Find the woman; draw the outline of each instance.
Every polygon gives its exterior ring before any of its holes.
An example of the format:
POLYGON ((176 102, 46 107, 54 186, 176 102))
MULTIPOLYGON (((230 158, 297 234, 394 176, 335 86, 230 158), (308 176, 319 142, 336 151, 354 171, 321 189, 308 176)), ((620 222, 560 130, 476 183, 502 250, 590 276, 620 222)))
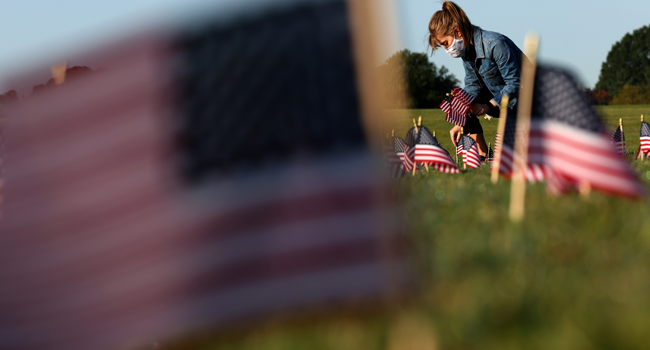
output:
MULTIPOLYGON (((478 143, 480 156, 485 156, 487 147, 483 134, 483 130, 476 115, 488 114, 498 118, 501 99, 504 94, 509 95, 508 111, 509 115, 515 110, 517 103, 517 95, 520 84, 522 52, 510 39, 501 34, 484 30, 472 24, 462 9, 450 0, 442 3, 442 10, 436 12, 432 17, 429 24, 429 43, 433 50, 437 50, 441 45, 451 57, 462 58, 465 70, 464 90, 476 98, 471 110, 475 116, 468 118, 464 130, 478 143)), ((460 137, 460 126, 454 126, 449 132, 454 146, 460 137)))

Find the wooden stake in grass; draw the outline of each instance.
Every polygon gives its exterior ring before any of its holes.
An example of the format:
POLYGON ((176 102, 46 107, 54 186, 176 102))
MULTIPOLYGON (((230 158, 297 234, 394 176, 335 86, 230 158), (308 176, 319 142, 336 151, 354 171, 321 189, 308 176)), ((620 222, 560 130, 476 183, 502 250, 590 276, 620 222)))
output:
MULTIPOLYGON (((645 156, 644 152, 641 148, 640 146, 640 151, 641 161, 644 161, 645 156)), ((641 122, 641 126, 643 124, 644 118, 643 114, 642 113, 640 118, 641 122)))
POLYGON ((392 129, 392 133, 391 136, 394 137, 395 131, 394 133, 394 129, 392 129))
POLYGON ((418 121, 418 126, 421 126, 421 122, 422 118, 423 117, 419 116, 418 121))
POLYGON ((534 83, 535 79, 536 61, 539 38, 536 33, 528 33, 524 43, 524 50, 525 56, 529 59, 523 58, 520 89, 519 96, 515 144, 514 169, 512 179, 511 190, 510 207, 509 214, 511 221, 518 222, 523 219, 525 202, 527 156, 534 83))
MULTIPOLYGON (((464 160, 464 155, 463 157, 463 169, 466 170, 466 164, 464 160)), ((461 127, 461 138, 462 136, 463 134, 464 136, 464 129, 465 128, 461 127)), ((457 144, 460 139, 460 137, 457 141, 457 144)), ((464 150, 465 152, 468 150, 464 150)))
POLYGON ((492 150, 490 141, 488 144, 488 150, 486 156, 486 161, 487 159, 488 158, 489 158, 490 151, 492 150))
POLYGON ((621 134, 621 145, 623 153, 623 157, 625 157, 626 152, 625 147, 625 140, 624 131, 623 129, 622 118, 619 118, 619 123, 621 134))
MULTIPOLYGON (((417 164, 414 159, 413 164, 413 175, 414 177, 416 172, 417 166, 417 164)), ((416 134, 419 133, 417 124, 416 123, 415 119, 413 119, 413 122, 416 134)), ((415 147, 415 144, 412 146, 415 147)))
POLYGON ((495 141, 495 153, 491 173, 491 181, 494 185, 498 182, 499 172, 503 142, 505 128, 507 116, 507 108, 509 100, 509 96, 506 94, 502 96, 501 102, 500 115, 497 133, 501 136, 500 140, 495 141))

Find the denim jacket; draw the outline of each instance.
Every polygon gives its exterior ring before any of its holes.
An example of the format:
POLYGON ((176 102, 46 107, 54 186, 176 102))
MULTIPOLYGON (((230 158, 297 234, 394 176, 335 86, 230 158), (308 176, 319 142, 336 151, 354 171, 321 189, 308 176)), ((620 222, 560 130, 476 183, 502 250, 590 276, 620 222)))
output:
POLYGON ((474 96, 478 96, 481 86, 477 75, 480 75, 488 90, 492 93, 494 102, 500 107, 502 95, 509 94, 508 108, 512 110, 516 107, 521 74, 522 58, 522 51, 507 37, 499 33, 483 30, 478 27, 474 27, 474 46, 477 57, 473 60, 466 55, 462 57, 465 70, 465 91, 474 96))

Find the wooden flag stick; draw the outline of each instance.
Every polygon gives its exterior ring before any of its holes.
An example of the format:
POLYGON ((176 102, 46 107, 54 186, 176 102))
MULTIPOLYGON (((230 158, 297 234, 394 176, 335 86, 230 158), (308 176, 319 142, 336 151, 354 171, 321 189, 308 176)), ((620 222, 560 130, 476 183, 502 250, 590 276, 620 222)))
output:
MULTIPOLYGON (((639 150, 641 154, 640 153, 641 159, 643 162, 645 157, 644 151, 641 148, 641 146, 639 146, 639 150)), ((644 118, 643 114, 641 114, 640 121, 641 119, 641 124, 643 124, 644 118)))
MULTIPOLYGON (((465 171, 466 169, 466 167, 465 156, 463 156, 463 167, 465 171)), ((463 134, 464 136, 464 129, 465 128, 461 127, 461 139, 463 134)), ((465 153, 465 155, 467 150, 463 149, 463 150, 465 153)))
POLYGON ((52 76, 56 85, 59 85, 64 83, 66 75, 67 63, 66 61, 59 63, 51 66, 51 70, 52 76))
POLYGON ((625 152, 626 154, 625 147, 625 140, 624 131, 623 127, 622 118, 619 118, 619 123, 621 134, 621 145, 623 152, 623 157, 625 157, 625 152))
POLYGON ((501 160, 501 155, 505 130, 507 115, 507 108, 509 100, 509 96, 506 94, 502 96, 499 121, 497 133, 501 136, 501 141, 495 141, 495 153, 491 173, 491 181, 494 185, 498 182, 500 162, 501 160))
POLYGON ((511 187, 510 207, 509 214, 511 221, 519 222, 523 219, 525 202, 527 157, 531 114, 535 76, 537 52, 539 41, 539 36, 535 33, 528 33, 524 43, 524 50, 525 56, 522 60, 521 86, 519 95, 516 134, 515 141, 515 161, 511 187))
MULTIPOLYGON (((423 117, 419 116, 418 121, 418 126, 421 126, 421 122, 422 118, 423 117)), ((429 172, 428 163, 424 163, 426 171, 429 172)), ((435 132, 434 135, 435 137, 435 132)))
POLYGON ((580 194, 583 199, 587 199, 589 197, 591 190, 591 186, 589 182, 587 181, 581 181, 579 184, 579 189, 578 189, 580 194))
MULTIPOLYGON (((414 159, 413 164, 413 175, 414 177, 416 172, 417 166, 417 164, 414 159)), ((413 117, 413 122, 416 133, 419 133, 418 128, 418 127, 414 118, 413 117)), ((415 147, 415 144, 412 146, 415 147)))

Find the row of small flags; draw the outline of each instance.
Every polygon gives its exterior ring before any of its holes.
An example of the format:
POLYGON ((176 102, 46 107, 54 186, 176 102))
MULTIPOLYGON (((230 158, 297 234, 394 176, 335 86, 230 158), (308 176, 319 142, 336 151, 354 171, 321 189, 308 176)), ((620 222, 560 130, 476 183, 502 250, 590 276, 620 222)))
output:
MULTIPOLYGON (((460 173, 457 162, 453 160, 449 152, 441 146, 436 137, 429 129, 421 125, 421 116, 418 124, 411 128, 404 139, 394 136, 393 130, 392 144, 388 143, 384 145, 385 161, 393 178, 401 178, 408 172, 414 173, 424 167, 428 171, 430 167, 435 170, 444 173, 460 173)), ((463 164, 467 167, 474 168, 479 168, 483 162, 491 162, 494 158, 494 153, 490 147, 487 157, 481 159, 476 142, 468 135, 462 134, 457 144, 456 151, 456 156, 461 155, 463 164)))

